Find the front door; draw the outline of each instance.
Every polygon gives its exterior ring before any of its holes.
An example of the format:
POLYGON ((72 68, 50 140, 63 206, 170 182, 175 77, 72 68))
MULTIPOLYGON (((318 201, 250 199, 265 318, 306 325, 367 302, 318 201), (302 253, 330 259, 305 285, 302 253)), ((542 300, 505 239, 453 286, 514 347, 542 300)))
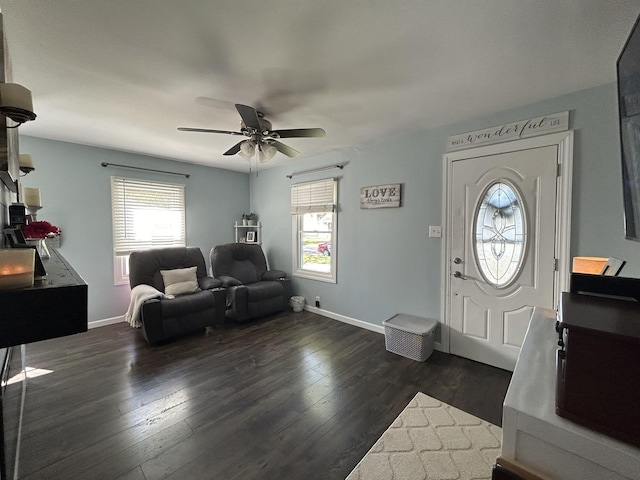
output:
POLYGON ((557 296, 558 240, 558 200, 559 146, 555 144, 531 147, 531 142, 522 141, 521 147, 500 153, 486 154, 486 149, 477 149, 452 161, 449 167, 448 270, 448 302, 450 345, 451 353, 509 370, 513 370, 534 306, 554 308, 557 296))

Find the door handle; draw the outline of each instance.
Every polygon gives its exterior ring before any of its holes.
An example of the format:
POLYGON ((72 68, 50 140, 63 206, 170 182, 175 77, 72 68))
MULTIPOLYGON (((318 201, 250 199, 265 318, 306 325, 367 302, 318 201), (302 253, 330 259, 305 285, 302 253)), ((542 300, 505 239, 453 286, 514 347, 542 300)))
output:
POLYGON ((457 278, 465 280, 467 278, 465 277, 464 277, 460 271, 455 271, 453 274, 454 277, 457 278))

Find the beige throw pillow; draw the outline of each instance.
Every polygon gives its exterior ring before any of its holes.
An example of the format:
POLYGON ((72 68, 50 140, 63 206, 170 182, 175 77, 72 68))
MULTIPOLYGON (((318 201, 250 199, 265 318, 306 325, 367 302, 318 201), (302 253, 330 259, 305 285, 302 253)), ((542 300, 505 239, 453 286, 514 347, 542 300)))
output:
POLYGON ((188 268, 167 270, 160 270, 165 287, 165 294, 170 295, 178 295, 197 292, 200 291, 197 279, 197 266, 189 267, 188 268))

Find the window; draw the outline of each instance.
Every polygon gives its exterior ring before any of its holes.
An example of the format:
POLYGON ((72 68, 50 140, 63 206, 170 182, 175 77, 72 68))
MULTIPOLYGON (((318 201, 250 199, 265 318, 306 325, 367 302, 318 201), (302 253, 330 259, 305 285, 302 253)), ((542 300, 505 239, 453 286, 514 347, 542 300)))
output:
POLYGON ((291 212, 293 220, 294 244, 293 253, 294 257, 293 264, 294 275, 307 278, 336 283, 337 223, 337 182, 334 178, 293 185, 291 189, 291 212))
POLYGON ((114 246, 114 268, 116 285, 128 283, 128 257, 132 251, 159 247, 186 246, 184 185, 163 183, 117 177, 111 177, 112 207, 114 246))
POLYGON ((480 272, 488 283, 498 288, 508 286, 519 274, 524 259, 526 235, 526 223, 520 196, 515 188, 504 180, 500 180, 490 185, 484 193, 477 208, 475 216, 475 252, 480 272))

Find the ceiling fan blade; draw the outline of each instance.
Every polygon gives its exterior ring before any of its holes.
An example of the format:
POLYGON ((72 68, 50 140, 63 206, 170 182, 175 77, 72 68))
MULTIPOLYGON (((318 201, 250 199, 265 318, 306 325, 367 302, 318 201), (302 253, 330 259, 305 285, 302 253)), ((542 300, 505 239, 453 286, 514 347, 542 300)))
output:
POLYGON ((240 142, 239 142, 235 145, 225 152, 222 154, 227 156, 234 155, 240 152, 241 146, 241 145, 244 141, 244 140, 240 142))
POLYGON ((312 137, 315 138, 325 137, 326 133, 324 129, 320 128, 305 128, 301 129, 288 129, 271 131, 272 136, 279 138, 308 138, 312 137))
POLYGON ((181 127, 176 128, 180 131, 196 132, 213 133, 225 134, 236 135, 242 135, 244 134, 240 132, 228 131, 224 130, 206 129, 199 128, 181 127))
POLYGON ((300 153, 298 151, 278 141, 274 140, 269 142, 270 143, 277 148, 278 151, 291 158, 296 156, 300 153))
POLYGON ((261 131, 260 119, 259 118, 258 113, 255 108, 244 105, 238 104, 234 104, 243 121, 245 126, 249 128, 252 128, 258 131, 261 131))

